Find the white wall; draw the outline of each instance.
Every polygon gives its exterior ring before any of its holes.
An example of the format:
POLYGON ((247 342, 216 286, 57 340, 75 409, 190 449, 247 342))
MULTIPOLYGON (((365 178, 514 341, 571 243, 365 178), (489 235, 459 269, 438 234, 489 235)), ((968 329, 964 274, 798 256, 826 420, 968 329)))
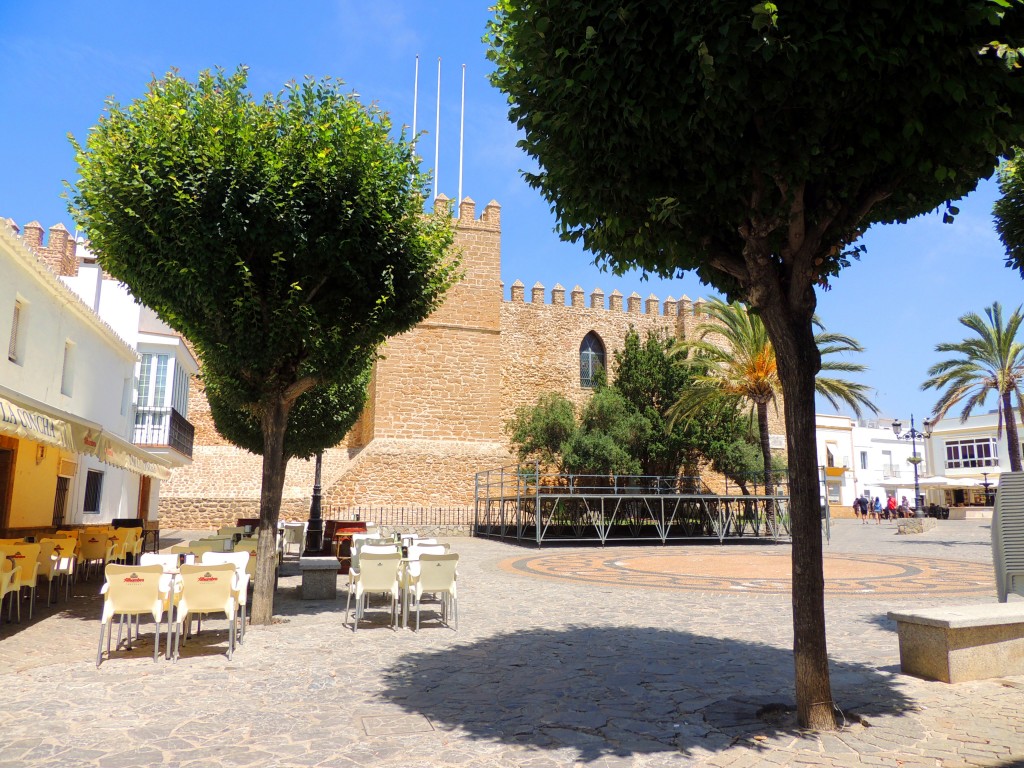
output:
MULTIPOLYGON (((132 410, 122 408, 123 381, 134 376, 135 352, 90 310, 85 303, 44 266, 19 238, 5 228, 0 235, 0 339, 6 352, 0 356, 0 383, 11 390, 123 436, 130 434, 132 410), (7 359, 6 348, 10 339, 15 301, 24 303, 18 333, 23 351, 16 363, 7 359), (65 344, 73 343, 74 375, 69 395, 61 392, 65 344)), ((138 504, 139 476, 101 462, 94 457, 79 455, 77 472, 71 483, 65 520, 69 523, 107 521, 116 517, 133 516, 138 504), (90 468, 104 473, 99 514, 83 515, 86 473, 90 468)), ((80 285, 87 291, 90 274, 88 269, 80 285)), ((95 269, 92 284, 95 288, 95 269)))

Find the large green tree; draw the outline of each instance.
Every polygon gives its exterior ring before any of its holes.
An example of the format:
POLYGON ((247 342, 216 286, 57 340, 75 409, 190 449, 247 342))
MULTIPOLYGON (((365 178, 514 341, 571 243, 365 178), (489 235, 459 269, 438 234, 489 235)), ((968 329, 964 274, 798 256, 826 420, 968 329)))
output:
POLYGON ((959 322, 973 333, 959 342, 936 345, 937 352, 955 355, 934 365, 928 370, 929 376, 921 388, 941 390, 941 395, 932 412, 936 419, 944 417, 952 407, 962 403, 961 422, 966 421, 975 408, 982 406, 990 394, 995 394, 999 414, 997 436, 1001 437, 1005 426, 1010 469, 1014 472, 1022 472, 1021 447, 1017 427, 1018 415, 1024 421, 1024 338, 1019 337, 1024 319, 1019 305, 1004 322, 1001 304, 997 302, 985 309, 986 319, 973 312, 959 317, 959 322))
POLYGON ((801 0, 751 5, 750 0, 499 0, 489 35, 495 84, 509 95, 511 117, 525 134, 521 145, 539 165, 527 178, 553 206, 564 238, 581 242, 614 270, 638 268, 669 277, 690 269, 729 298, 743 300, 762 317, 775 350, 784 398, 793 528, 793 610, 796 701, 801 724, 815 728, 836 728, 826 647, 819 500, 814 433, 814 380, 821 364, 812 326, 817 290, 847 266, 862 232, 874 222, 904 221, 967 194, 1024 135, 1024 82, 1003 54, 1020 46, 1024 14, 1018 0, 924 0, 913 5, 871 0, 856 3, 801 0))
MULTIPOLYGON (((362 374, 381 342, 419 322, 437 306, 458 268, 448 254, 453 235, 449 218, 421 215, 426 183, 407 140, 392 140, 390 120, 374 108, 365 108, 336 81, 309 79, 257 100, 248 92, 245 68, 230 73, 206 71, 193 83, 172 72, 150 83, 146 94, 125 107, 112 100, 83 144, 73 140, 81 178, 70 188, 71 208, 105 271, 127 284, 136 297, 195 345, 208 383, 215 384, 215 415, 231 414, 222 431, 245 447, 255 447, 252 429, 258 424, 263 459, 258 558, 252 616, 254 623, 271 623, 273 612, 273 552, 287 459, 288 421, 299 399, 308 394, 310 404, 328 402, 362 374)), ((313 439, 327 448, 326 428, 313 439)))

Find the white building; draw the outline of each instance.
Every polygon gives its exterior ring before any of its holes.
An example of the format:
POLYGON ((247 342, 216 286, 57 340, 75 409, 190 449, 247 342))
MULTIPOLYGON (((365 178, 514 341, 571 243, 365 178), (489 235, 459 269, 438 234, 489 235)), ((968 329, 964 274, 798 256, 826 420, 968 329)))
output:
MULTIPOLYGON (((42 228, 35 223, 22 240, 13 225, 0 225, 0 339, 7 341, 8 354, 0 360, 0 528, 17 536, 56 525, 106 522, 116 518, 136 517, 157 509, 159 481, 169 475, 169 463, 130 443, 135 419, 132 398, 137 358, 136 351, 58 278, 33 247, 40 246, 42 228)), ((73 272, 73 252, 63 227, 51 229, 51 255, 73 272)))
MULTIPOLYGON (((827 414, 816 414, 816 443, 823 487, 822 494, 828 502, 833 516, 852 516, 852 502, 857 497, 879 498, 883 505, 890 494, 900 503, 904 496, 913 506, 914 488, 914 441, 898 438, 892 428, 894 419, 884 418, 856 420, 846 416, 827 414)), ((919 478, 928 473, 923 441, 916 440, 916 455, 921 460, 917 465, 919 478)), ((904 424, 901 434, 909 433, 909 424, 904 424)))
POLYGON ((134 412, 131 442, 166 460, 173 467, 191 464, 195 429, 188 419, 188 400, 190 380, 198 371, 198 362, 180 335, 161 321, 153 311, 137 302, 125 285, 105 275, 93 255, 83 246, 78 245, 78 274, 63 275, 59 278, 84 300, 99 317, 115 329, 140 354, 135 369, 133 399, 134 412))
MULTIPOLYGON (((1006 431, 998 436, 998 412, 991 412, 973 415, 962 424, 958 416, 943 419, 935 423, 926 444, 927 459, 934 472, 924 480, 928 491, 923 490, 929 502, 952 508, 991 507, 986 501, 985 482, 994 491, 1001 473, 1010 471, 1006 431)), ((1017 422, 1018 437, 1024 437, 1024 424, 1017 422)))

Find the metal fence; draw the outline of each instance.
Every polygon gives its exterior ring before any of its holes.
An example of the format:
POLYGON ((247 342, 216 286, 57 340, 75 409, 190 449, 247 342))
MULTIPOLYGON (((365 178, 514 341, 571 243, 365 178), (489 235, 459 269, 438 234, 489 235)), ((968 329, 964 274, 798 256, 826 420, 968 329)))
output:
POLYGON ((585 476, 542 473, 538 465, 516 465, 478 473, 475 478, 474 535, 541 545, 545 542, 586 542, 643 541, 662 542, 701 539, 789 540, 790 530, 788 487, 783 477, 773 478, 773 494, 758 493, 758 487, 726 488, 724 493, 713 493, 699 477, 585 476))
POLYGON ((372 507, 328 506, 323 508, 322 515, 324 520, 352 520, 373 521, 382 527, 394 527, 398 526, 409 527, 421 526, 438 527, 461 527, 472 528, 474 521, 474 509, 469 507, 372 507))

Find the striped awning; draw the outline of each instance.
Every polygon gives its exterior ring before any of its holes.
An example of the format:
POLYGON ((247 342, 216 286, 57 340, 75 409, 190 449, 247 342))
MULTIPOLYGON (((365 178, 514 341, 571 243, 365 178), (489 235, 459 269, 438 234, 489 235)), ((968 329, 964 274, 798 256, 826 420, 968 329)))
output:
POLYGON ((165 480, 170 477, 169 464, 164 460, 105 430, 97 424, 0 387, 0 433, 58 448, 70 452, 93 456, 106 463, 139 474, 165 480))

